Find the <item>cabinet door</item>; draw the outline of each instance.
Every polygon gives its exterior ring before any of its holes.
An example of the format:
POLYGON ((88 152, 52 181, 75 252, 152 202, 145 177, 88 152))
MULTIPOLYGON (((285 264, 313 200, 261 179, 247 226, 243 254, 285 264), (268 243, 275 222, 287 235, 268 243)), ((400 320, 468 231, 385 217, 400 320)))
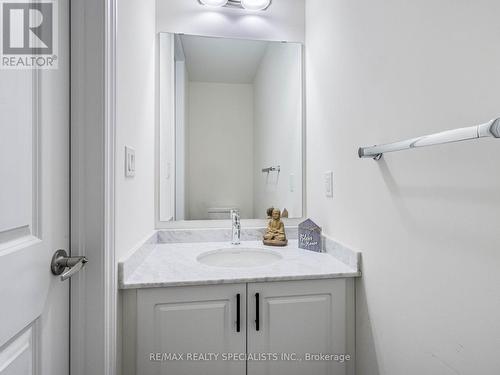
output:
POLYGON ((137 374, 144 375, 243 375, 247 372, 245 360, 235 361, 221 360, 224 353, 246 353, 246 284, 240 285, 227 285, 192 287, 180 287, 138 290, 137 299, 137 374), (198 353, 219 355, 218 359, 214 357, 196 360, 190 356, 198 353), (239 298, 240 323, 238 333, 238 294, 239 298))
POLYGON ((250 356, 248 363, 248 375, 302 375, 306 374, 319 375, 341 375, 354 374, 354 285, 352 280, 338 279, 334 280, 321 280, 285 282, 257 283, 248 285, 248 352, 250 356), (308 358, 308 354, 322 354, 351 355, 350 361, 341 363, 339 358, 322 359, 308 358), (252 356, 262 355, 263 353, 274 356, 266 361, 252 360, 252 356))

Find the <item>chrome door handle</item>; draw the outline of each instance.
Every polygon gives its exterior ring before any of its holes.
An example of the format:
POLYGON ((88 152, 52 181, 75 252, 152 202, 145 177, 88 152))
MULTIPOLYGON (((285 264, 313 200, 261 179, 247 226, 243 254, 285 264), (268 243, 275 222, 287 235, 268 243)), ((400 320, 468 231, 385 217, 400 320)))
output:
POLYGON ((69 257, 65 250, 60 249, 56 251, 52 259, 51 264, 51 268, 52 274, 57 275, 61 275, 61 282, 71 277, 83 268, 88 261, 86 257, 82 256, 78 257, 69 257), (65 272, 63 271, 67 268, 69 269, 65 272))

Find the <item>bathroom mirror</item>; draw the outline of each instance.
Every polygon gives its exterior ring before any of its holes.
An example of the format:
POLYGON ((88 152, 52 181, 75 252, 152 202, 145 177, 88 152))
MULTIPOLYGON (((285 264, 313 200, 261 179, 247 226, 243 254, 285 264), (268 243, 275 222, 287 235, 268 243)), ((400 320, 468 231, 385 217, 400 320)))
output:
POLYGON ((303 217, 303 53, 301 44, 291 43, 217 38, 178 34, 160 33, 159 69, 158 194, 159 221, 202 220, 229 220, 231 209, 239 209, 242 219, 266 219, 268 207, 278 208, 291 218, 303 217))

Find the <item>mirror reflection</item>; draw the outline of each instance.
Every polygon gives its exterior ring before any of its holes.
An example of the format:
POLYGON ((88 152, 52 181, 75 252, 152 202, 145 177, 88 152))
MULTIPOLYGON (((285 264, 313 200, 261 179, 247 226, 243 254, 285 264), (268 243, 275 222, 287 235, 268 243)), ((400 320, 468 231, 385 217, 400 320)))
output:
POLYGON ((212 220, 229 219, 231 210, 238 209, 242 219, 266 219, 269 208, 279 209, 283 217, 301 217, 303 208, 303 141, 303 109, 302 44, 217 38, 161 33, 160 38, 160 155, 159 172, 160 220, 212 220))

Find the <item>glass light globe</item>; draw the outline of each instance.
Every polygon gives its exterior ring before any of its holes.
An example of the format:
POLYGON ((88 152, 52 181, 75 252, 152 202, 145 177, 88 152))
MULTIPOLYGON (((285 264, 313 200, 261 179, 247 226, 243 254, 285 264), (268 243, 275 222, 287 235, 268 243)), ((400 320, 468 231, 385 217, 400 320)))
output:
POLYGON ((221 7, 227 4, 228 0, 200 0, 201 3, 207 6, 212 7, 221 7))
POLYGON ((254 11, 266 9, 270 4, 272 0, 241 0, 241 3, 244 8, 248 10, 254 10, 254 11))

